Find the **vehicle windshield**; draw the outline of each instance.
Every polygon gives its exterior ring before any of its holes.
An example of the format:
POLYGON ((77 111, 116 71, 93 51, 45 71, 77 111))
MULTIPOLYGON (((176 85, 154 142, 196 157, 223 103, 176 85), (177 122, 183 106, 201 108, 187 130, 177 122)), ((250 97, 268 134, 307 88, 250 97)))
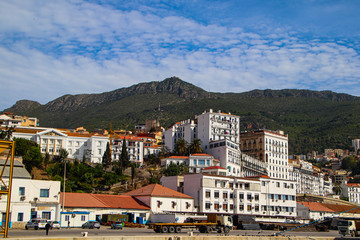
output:
POLYGON ((346 226, 351 225, 349 223, 351 222, 347 221, 339 221, 338 224, 338 226, 346 226))

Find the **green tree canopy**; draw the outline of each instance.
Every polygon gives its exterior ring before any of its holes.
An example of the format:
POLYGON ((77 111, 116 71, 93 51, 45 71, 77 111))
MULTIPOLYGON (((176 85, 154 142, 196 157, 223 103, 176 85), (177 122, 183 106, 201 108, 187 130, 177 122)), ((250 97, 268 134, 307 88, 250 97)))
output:
POLYGON ((190 145, 188 150, 190 154, 201 153, 202 153, 202 151, 201 144, 202 144, 200 139, 195 138, 190 145))
POLYGON ((170 165, 166 168, 163 170, 163 174, 166 176, 175 176, 179 175, 181 170, 179 165, 172 163, 170 163, 170 165))
POLYGON ((188 155, 188 144, 184 139, 180 139, 176 141, 174 150, 174 154, 181 156, 184 156, 188 155))
POLYGON ((120 158, 121 168, 124 170, 129 167, 130 163, 128 153, 126 144, 126 140, 125 137, 124 137, 122 145, 122 149, 120 158))
POLYGON ((342 160, 341 167, 343 169, 348 171, 352 171, 357 168, 357 163, 354 157, 355 156, 348 156, 350 157, 346 157, 342 160))
POLYGON ((41 168, 42 166, 43 159, 40 150, 40 148, 35 146, 31 146, 33 147, 30 147, 23 157, 23 164, 24 164, 27 171, 31 172, 33 167, 36 167, 41 168))
POLYGON ((111 156, 110 145, 108 141, 106 148, 106 149, 103 156, 102 161, 102 165, 104 169, 107 169, 110 164, 111 164, 111 159, 112 161, 111 156))

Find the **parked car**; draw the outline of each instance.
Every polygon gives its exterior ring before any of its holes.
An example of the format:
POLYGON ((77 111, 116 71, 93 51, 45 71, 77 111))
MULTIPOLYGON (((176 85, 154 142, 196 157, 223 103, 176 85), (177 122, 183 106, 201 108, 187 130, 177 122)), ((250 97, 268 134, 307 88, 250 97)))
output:
POLYGON ((116 221, 111 224, 111 229, 122 229, 123 227, 122 222, 118 221, 116 221))
POLYGON ((25 228, 27 231, 30 228, 34 228, 36 230, 41 229, 45 229, 45 226, 47 222, 47 220, 43 219, 32 219, 30 220, 26 223, 25 228))
POLYGON ((49 225, 50 223, 52 230, 53 228, 60 229, 60 223, 57 221, 51 221, 50 220, 49 225))
POLYGON ((91 229, 95 228, 100 229, 100 223, 96 221, 89 221, 85 222, 82 226, 83 230, 85 228, 91 229))

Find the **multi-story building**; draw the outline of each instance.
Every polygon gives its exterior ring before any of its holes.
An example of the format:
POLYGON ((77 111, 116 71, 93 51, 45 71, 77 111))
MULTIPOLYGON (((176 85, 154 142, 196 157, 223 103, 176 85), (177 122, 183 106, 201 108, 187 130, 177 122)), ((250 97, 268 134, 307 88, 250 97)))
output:
POLYGON ((296 190, 297 194, 311 194, 323 196, 330 194, 332 194, 332 179, 325 177, 323 173, 321 173, 319 168, 315 167, 309 162, 303 160, 297 159, 290 159, 289 162, 289 179, 296 182, 296 190))
POLYGON ((348 183, 342 188, 343 190, 342 194, 345 198, 346 196, 349 200, 349 202, 353 203, 360 204, 360 184, 358 183, 348 183))
POLYGON ((268 175, 272 178, 285 179, 289 179, 288 154, 288 137, 283 131, 279 131, 275 132, 267 130, 256 130, 258 131, 245 132, 241 133, 241 142, 240 147, 242 152, 255 158, 263 162, 267 163, 267 169, 268 175))
POLYGON ((354 147, 355 151, 356 154, 360 148, 360 139, 355 139, 353 140, 352 141, 352 146, 354 147))
POLYGON ((144 149, 144 143, 142 139, 134 136, 117 136, 119 137, 113 140, 112 149, 112 160, 114 161, 118 161, 121 157, 122 148, 124 137, 125 141, 129 158, 130 161, 133 162, 137 163, 140 165, 144 164, 143 163, 144 149))
POLYGON ((78 133, 72 132, 68 130, 62 130, 50 128, 21 128, 19 127, 14 129, 12 136, 16 138, 22 138, 34 141, 40 146, 41 153, 47 153, 51 155, 58 155, 61 149, 65 149, 68 153, 68 158, 79 159, 81 160, 85 158, 87 160, 94 163, 101 163, 103 155, 106 149, 106 146, 109 141, 108 136, 96 134, 82 133, 78 133))
POLYGON ((240 139, 240 117, 229 113, 223 113, 220 111, 214 113, 211 108, 209 112, 205 112, 198 116, 197 120, 198 124, 197 131, 197 138, 201 140, 202 144, 202 148, 206 151, 211 143, 217 141, 226 139, 239 145, 240 139))
POLYGON ((289 180, 273 179, 267 177, 247 178, 234 177, 206 174, 194 174, 182 176, 164 177, 161 178, 161 184, 177 191, 178 187, 177 184, 182 185, 184 193, 195 198, 194 204, 198 208, 198 212, 205 213, 215 213, 237 215, 250 215, 262 218, 272 218, 283 219, 296 217, 296 194, 295 183, 289 180))
POLYGON ((184 139, 187 143, 191 143, 193 139, 197 138, 197 124, 192 120, 189 119, 184 121, 178 122, 174 124, 165 131, 164 130, 163 137, 162 137, 166 147, 172 152, 174 151, 176 142, 180 139, 184 139))
MULTIPOLYGON (((25 223, 32 218, 41 218, 49 220, 59 220, 60 212, 60 206, 59 202, 60 196, 60 181, 32 180, 30 175, 26 170, 23 164, 18 161, 14 161, 12 188, 10 212, 10 227, 24 227, 25 223)), ((2 222, 4 222, 6 217, 7 195, 0 195, 0 210, 2 213, 2 222)), ((9 164, 8 162, 3 174, 3 182, 0 184, 2 188, 9 185, 9 164)), ((0 160, 0 166, 2 170, 6 160, 0 160)))
POLYGON ((7 113, 0 115, 0 127, 17 127, 21 126, 26 127, 37 127, 38 125, 38 119, 34 117, 30 117, 24 116, 14 115, 9 113, 5 114, 7 113))

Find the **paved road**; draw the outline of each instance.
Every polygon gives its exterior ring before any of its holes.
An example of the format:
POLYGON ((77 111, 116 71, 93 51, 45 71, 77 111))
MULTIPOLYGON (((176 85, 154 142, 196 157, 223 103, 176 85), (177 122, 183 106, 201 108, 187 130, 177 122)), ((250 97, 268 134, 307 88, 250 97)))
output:
MULTIPOLYGON (((80 237, 82 236, 81 232, 87 231, 89 237, 94 236, 134 236, 163 235, 160 233, 156 233, 152 230, 145 228, 125 228, 122 230, 115 230, 103 226, 99 229, 84 229, 79 228, 65 229, 59 229, 61 230, 54 229, 49 231, 49 237, 80 237)), ((22 230, 10 229, 8 235, 9 238, 27 237, 33 238, 36 237, 45 237, 46 235, 45 230, 22 230)), ((282 235, 285 236, 298 236, 313 237, 317 236, 330 237, 340 237, 337 231, 331 230, 327 232, 287 232, 282 235)), ((232 230, 229 235, 232 236, 257 236, 262 235, 266 236, 273 235, 277 231, 241 230, 232 230)), ((193 234, 194 236, 201 235, 212 235, 216 236, 221 234, 214 233, 208 234, 202 234, 194 230, 193 234)), ((171 234, 170 235, 184 236, 189 234, 187 229, 181 233, 171 234)))

